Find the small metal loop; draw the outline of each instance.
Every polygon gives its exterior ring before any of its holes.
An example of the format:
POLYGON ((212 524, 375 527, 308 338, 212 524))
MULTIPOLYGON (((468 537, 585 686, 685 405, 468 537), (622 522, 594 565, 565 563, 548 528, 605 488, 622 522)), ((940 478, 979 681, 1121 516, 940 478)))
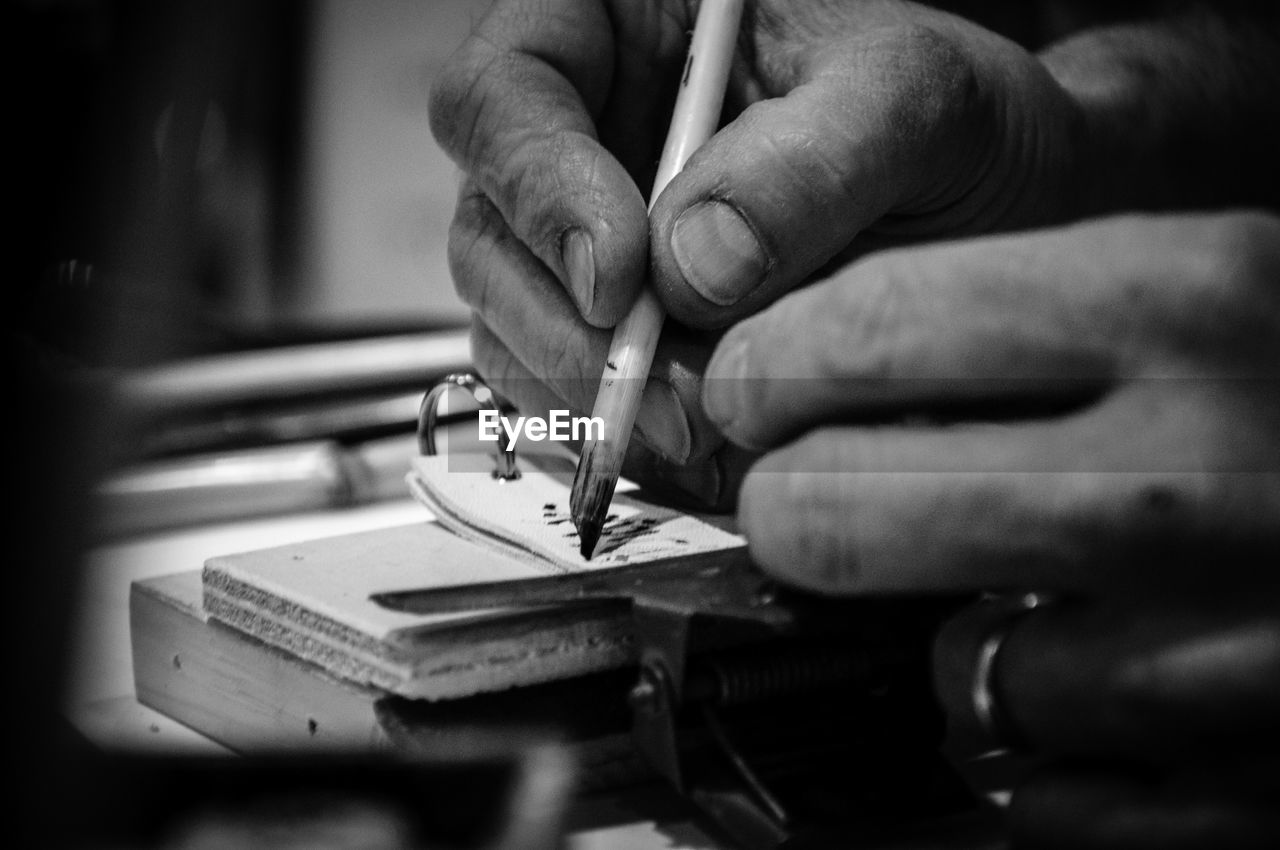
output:
MULTIPOLYGON (((439 401, 449 390, 460 389, 467 390, 482 409, 494 410, 501 416, 503 409, 503 400, 473 373, 457 373, 448 375, 426 394, 420 407, 417 432, 419 453, 428 456, 437 454, 435 435, 439 401)), ((522 475, 517 467, 514 445, 509 439, 500 436, 499 441, 505 443, 498 452, 494 477, 503 480, 516 480, 522 475)))

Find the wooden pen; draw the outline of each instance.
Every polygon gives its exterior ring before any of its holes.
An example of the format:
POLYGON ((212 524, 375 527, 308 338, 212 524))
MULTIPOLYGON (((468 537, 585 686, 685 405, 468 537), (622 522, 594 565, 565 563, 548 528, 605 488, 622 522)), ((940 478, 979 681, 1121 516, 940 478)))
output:
MULTIPOLYGON (((570 506, 572 520, 579 534, 582 556, 590 560, 601 534, 621 469, 666 312, 650 286, 644 288, 628 314, 615 329, 592 414, 605 422, 603 435, 584 444, 572 489, 570 506)), ((720 117, 743 8, 743 0, 704 0, 698 13, 675 106, 650 197, 649 208, 696 149, 714 134, 720 117)))

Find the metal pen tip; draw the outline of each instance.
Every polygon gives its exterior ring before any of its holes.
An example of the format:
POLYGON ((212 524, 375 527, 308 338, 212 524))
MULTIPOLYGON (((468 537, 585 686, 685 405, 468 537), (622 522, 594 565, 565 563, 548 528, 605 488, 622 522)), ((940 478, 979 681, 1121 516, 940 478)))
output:
POLYGON ((587 560, 591 559, 602 532, 603 524, 586 520, 575 522, 580 538, 580 554, 587 560))

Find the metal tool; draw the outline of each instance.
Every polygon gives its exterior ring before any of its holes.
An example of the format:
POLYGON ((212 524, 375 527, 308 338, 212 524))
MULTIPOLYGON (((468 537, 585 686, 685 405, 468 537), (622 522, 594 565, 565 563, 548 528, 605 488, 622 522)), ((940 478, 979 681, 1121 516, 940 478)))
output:
MULTIPOLYGON (((778 586, 751 563, 744 548, 680 560, 500 582, 377 593, 369 598, 385 608, 419 615, 546 606, 617 606, 630 612, 636 646, 637 677, 628 694, 634 743, 651 767, 741 846, 753 849, 845 845, 903 825, 974 809, 975 799, 940 754, 944 718, 932 694, 929 666, 931 642, 943 619, 961 603, 947 599, 836 600, 778 586)), ((431 449, 437 388, 424 404, 419 437, 424 452, 431 449)), ((481 403, 493 401, 480 380, 451 375, 443 385, 482 394, 481 403)), ((495 474, 516 469, 514 451, 508 447, 495 474)))
POLYGON ((939 755, 943 721, 929 689, 928 651, 933 631, 951 605, 920 601, 833 601, 800 594, 774 585, 738 551, 698 562, 679 562, 448 588, 382 593, 370 597, 385 608, 417 614, 549 605, 629 605, 640 667, 630 695, 634 744, 656 771, 745 848, 779 848, 868 836, 901 822, 963 810, 975 804, 967 789, 939 755))

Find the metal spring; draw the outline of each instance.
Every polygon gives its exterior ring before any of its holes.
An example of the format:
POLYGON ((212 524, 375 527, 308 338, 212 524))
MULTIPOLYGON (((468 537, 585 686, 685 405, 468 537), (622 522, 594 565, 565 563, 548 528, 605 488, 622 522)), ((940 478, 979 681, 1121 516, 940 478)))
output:
POLYGON ((708 695, 720 706, 737 705, 777 697, 805 693, 836 686, 869 682, 874 675, 888 664, 906 660, 911 655, 902 649, 878 651, 808 647, 782 652, 766 652, 752 656, 721 657, 707 660, 705 670, 714 682, 708 695))

